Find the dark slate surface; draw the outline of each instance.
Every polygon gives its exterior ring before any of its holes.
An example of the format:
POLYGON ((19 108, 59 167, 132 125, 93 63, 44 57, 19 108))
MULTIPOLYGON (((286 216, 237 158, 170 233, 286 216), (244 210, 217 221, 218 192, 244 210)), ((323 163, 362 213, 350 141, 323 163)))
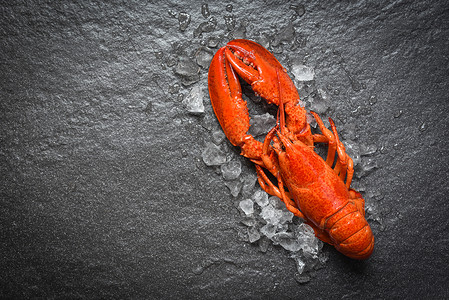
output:
MULTIPOLYGON (((0 7, 1 114, 0 293, 1 298, 275 298, 423 298, 448 297, 449 229, 448 176, 449 6, 442 1, 389 1, 303 2, 275 1, 234 3, 232 12, 222 0, 210 3, 204 17, 201 13, 201 2, 181 1, 154 2, 132 1, 98 1, 60 2, 3 1, 0 7), (315 86, 329 90, 331 102, 325 115, 335 118, 340 129, 354 123, 358 144, 376 144, 379 150, 372 156, 379 167, 353 183, 381 196, 366 200, 377 205, 383 224, 371 221, 376 240, 375 252, 368 261, 359 262, 347 259, 328 246, 329 260, 307 284, 300 284, 295 280, 296 268, 286 252, 278 247, 271 247, 266 254, 241 239, 240 215, 235 202, 218 173, 201 161, 201 154, 216 125, 207 94, 207 69, 201 68, 198 76, 192 62, 198 49, 212 37, 219 37, 219 47, 235 36, 271 42, 271 49, 289 71, 293 62, 301 61, 315 70, 315 86), (198 116, 190 115, 181 101, 196 84, 203 89, 206 112, 198 116)), ((250 164, 243 160, 247 172, 253 171, 250 164)))

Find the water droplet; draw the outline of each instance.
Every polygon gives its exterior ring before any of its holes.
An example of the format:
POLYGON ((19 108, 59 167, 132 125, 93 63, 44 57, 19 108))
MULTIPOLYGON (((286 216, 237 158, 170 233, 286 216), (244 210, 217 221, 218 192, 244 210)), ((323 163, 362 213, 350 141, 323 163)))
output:
POLYGON ((179 27, 180 31, 185 31, 190 23, 191 19, 191 16, 188 14, 184 12, 180 12, 178 15, 178 17, 179 27))
POLYGON ((196 37, 200 36, 205 32, 211 32, 215 29, 217 22, 215 18, 213 17, 211 17, 207 22, 203 22, 195 29, 193 34, 195 38, 196 37))
POLYGON ((428 126, 427 123, 423 122, 420 127, 419 130, 422 132, 426 130, 427 130, 428 126))
POLYGON ((272 46, 275 47, 280 46, 280 45, 282 42, 289 43, 293 40, 294 40, 295 34, 295 30, 291 21, 289 24, 278 32, 274 37, 274 42, 273 40, 272 46))
POLYGON ((180 85, 177 83, 175 83, 171 85, 170 84, 168 90, 170 94, 176 94, 178 93, 180 89, 180 85))
POLYGON ((168 67, 172 67, 177 64, 177 58, 172 56, 171 56, 167 58, 166 57, 165 62, 168 67))
POLYGON ((361 89, 362 88, 360 83, 359 81, 348 74, 349 79, 351 84, 352 89, 356 92, 359 92, 361 89))
POLYGON ((387 142, 383 142, 382 141, 381 146, 379 150, 382 154, 384 154, 388 153, 388 144, 387 142))
POLYGON ((226 26, 229 31, 231 31, 235 29, 236 22, 233 16, 231 15, 227 16, 225 16, 223 17, 225 21, 226 26))
POLYGON ((156 58, 158 59, 162 59, 163 58, 163 54, 165 54, 161 51, 157 51, 154 53, 156 58))
POLYGON ((208 4, 203 4, 201 7, 201 12, 203 16, 203 17, 208 18, 210 16, 210 12, 208 6, 208 4))
POLYGON ((218 44, 220 40, 218 37, 213 36, 208 38, 207 45, 209 48, 213 48, 217 47, 218 44))
POLYGON ((394 118, 398 118, 403 114, 403 110, 401 110, 397 111, 394 115, 394 118))
POLYGON ((375 105, 373 104, 377 103, 377 97, 375 96, 370 96, 369 100, 369 104, 371 105, 375 105))
POLYGON ((168 11, 169 16, 174 18, 178 17, 177 16, 176 12, 170 9, 168 11))
POLYGON ((150 114, 153 109, 153 105, 150 101, 145 108, 144 110, 146 114, 150 114))
POLYGON ((299 5, 291 4, 289 8, 293 10, 294 10, 298 17, 300 17, 304 15, 305 13, 305 9, 304 5, 300 4, 299 5))
POLYGON ((226 4, 226 11, 231 12, 232 12, 233 8, 232 4, 228 4, 227 6, 226 4))

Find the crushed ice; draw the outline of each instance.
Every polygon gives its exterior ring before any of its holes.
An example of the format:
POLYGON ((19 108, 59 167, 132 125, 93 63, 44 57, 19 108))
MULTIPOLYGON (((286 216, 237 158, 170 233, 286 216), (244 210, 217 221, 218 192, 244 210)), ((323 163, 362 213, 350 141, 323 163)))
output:
POLYGON ((254 210, 254 204, 251 199, 245 199, 241 201, 240 200, 239 206, 242 211, 247 215, 249 215, 253 214, 254 210))
POLYGON ((269 204, 268 195, 267 193, 262 190, 258 189, 254 194, 253 196, 253 200, 262 208, 268 205, 269 204))
POLYGON ((258 136, 267 134, 276 124, 276 120, 274 116, 268 113, 266 113, 262 115, 254 115, 250 120, 250 128, 248 132, 248 134, 249 134, 255 137, 258 136))
POLYGON ((229 181, 225 181, 225 185, 228 187, 231 193, 231 194, 234 198, 238 196, 243 186, 243 184, 240 180, 236 179, 238 180, 229 181))
POLYGON ((202 68, 207 70, 208 69, 213 57, 213 52, 205 48, 200 48, 196 53, 195 55, 197 64, 202 67, 202 68))
POLYGON ((188 57, 180 57, 180 58, 174 70, 175 74, 179 75, 181 77, 182 83, 184 86, 188 86, 198 81, 199 81, 199 73, 200 69, 196 62, 190 58, 188 57))
POLYGON ((305 274, 309 271, 322 267, 327 262, 327 254, 322 252, 323 243, 316 237, 312 228, 308 225, 304 223, 302 219, 293 219, 294 214, 287 210, 284 203, 278 198, 274 196, 268 197, 268 193, 258 188, 251 197, 240 201, 239 206, 246 216, 242 223, 248 227, 248 240, 252 243, 258 241, 260 250, 263 252, 267 251, 270 243, 281 247, 291 253, 291 257, 295 260, 299 274, 305 274))
POLYGON ((228 163, 221 165, 221 169, 222 175, 225 180, 233 180, 237 179, 240 175, 241 171, 241 165, 240 161, 239 161, 233 160, 235 161, 231 161, 228 163))
POLYGON ((314 79, 315 73, 313 68, 306 66, 302 64, 297 63, 293 65, 292 66, 292 71, 291 71, 297 81, 310 81, 314 79))
POLYGON ((207 166, 217 166, 222 164, 226 162, 226 153, 221 150, 221 148, 214 144, 210 142, 208 142, 205 149, 203 150, 202 154, 202 158, 204 162, 207 166))
POLYGON ((186 106, 188 112, 194 114, 199 114, 204 113, 203 94, 200 85, 195 85, 190 91, 186 98, 182 101, 186 106))

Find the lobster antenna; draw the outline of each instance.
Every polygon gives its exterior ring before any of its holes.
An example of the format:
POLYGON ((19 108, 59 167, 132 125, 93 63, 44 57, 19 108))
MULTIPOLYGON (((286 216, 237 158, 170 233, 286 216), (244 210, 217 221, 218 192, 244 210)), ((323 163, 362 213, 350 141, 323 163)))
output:
POLYGON ((282 87, 280 83, 279 74, 279 69, 276 69, 277 78, 279 90, 279 106, 277 119, 279 120, 277 122, 279 126, 280 124, 280 132, 283 133, 283 129, 285 126, 285 116, 283 99, 282 95, 283 95, 282 91, 282 87))

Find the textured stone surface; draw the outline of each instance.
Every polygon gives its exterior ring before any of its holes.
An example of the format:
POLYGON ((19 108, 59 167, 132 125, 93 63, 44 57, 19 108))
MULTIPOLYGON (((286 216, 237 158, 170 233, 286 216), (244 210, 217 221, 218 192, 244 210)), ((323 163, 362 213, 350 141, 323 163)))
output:
MULTIPOLYGON (((100 1, 56 2, 9 1, 0 3, 0 80, 1 129, 0 160, 0 296, 14 298, 226 298, 411 298, 448 297, 449 264, 448 141, 449 43, 449 6, 442 1, 368 1, 333 2, 259 1, 238 1, 231 7, 224 2, 214 1, 202 9, 202 2, 181 1, 100 1), (219 171, 202 163, 201 153, 218 127, 207 95, 207 61, 212 53, 234 37, 244 37, 258 41, 272 51, 291 74, 291 67, 300 64, 314 69, 314 82, 296 82, 307 108, 326 98, 323 116, 333 116, 343 137, 362 145, 377 145, 377 151, 364 159, 373 159, 377 167, 355 180, 354 186, 362 190, 371 210, 377 210, 378 221, 370 220, 376 239, 375 253, 368 261, 358 262, 345 258, 328 245, 323 246, 330 259, 306 284, 299 284, 295 263, 280 246, 270 246, 265 254, 245 240, 237 203, 245 198, 231 196, 219 171), (183 100, 195 84, 203 90, 205 113, 198 115, 189 114, 183 100)), ((241 159, 243 177, 254 171, 250 163, 238 156, 238 151, 225 142, 221 145, 231 159, 241 159)), ((264 114, 263 105, 254 105, 254 114, 264 114)))

